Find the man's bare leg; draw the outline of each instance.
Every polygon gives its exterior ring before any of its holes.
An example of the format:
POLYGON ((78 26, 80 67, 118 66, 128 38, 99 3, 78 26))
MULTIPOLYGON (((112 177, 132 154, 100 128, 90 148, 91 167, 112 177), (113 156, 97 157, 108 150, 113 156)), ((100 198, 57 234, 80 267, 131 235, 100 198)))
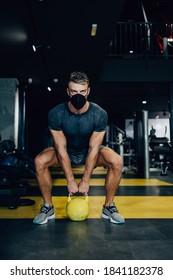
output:
POLYGON ((121 178, 122 172, 122 160, 120 156, 111 149, 107 147, 105 147, 100 150, 97 162, 97 166, 98 165, 106 166, 108 169, 107 175, 105 181, 105 186, 106 192, 105 203, 103 206, 102 214, 102 218, 104 218, 110 220, 110 222, 118 224, 122 224, 125 222, 124 218, 120 215, 114 203, 113 203, 115 195, 118 189, 121 178))
POLYGON ((51 193, 52 189, 52 180, 50 172, 49 167, 54 166, 58 166, 58 160, 55 151, 53 147, 51 147, 46 149, 38 155, 36 156, 35 160, 36 176, 39 186, 41 192, 44 200, 44 202, 47 202, 51 207, 52 205, 52 197, 51 193))
POLYGON ((105 201, 105 206, 111 205, 109 204, 112 203, 114 199, 114 197, 118 189, 122 174, 122 160, 120 156, 111 149, 107 147, 103 147, 105 148, 101 149, 98 159, 97 164, 100 165, 108 167, 108 170, 107 175, 105 181, 106 196, 105 201))

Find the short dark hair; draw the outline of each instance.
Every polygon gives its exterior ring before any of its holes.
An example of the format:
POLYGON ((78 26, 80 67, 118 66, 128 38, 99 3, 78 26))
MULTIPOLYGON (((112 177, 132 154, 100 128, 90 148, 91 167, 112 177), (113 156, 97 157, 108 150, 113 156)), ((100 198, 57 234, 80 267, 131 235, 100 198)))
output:
POLYGON ((89 87, 89 79, 87 75, 85 75, 87 74, 81 71, 73 71, 70 75, 68 80, 68 84, 71 82, 79 83, 80 84, 87 83, 89 87))

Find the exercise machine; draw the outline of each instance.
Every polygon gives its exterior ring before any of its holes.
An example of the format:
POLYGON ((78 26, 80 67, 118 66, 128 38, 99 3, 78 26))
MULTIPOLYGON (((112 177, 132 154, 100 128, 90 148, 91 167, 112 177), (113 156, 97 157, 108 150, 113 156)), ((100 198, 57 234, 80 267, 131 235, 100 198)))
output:
POLYGON ((27 182, 27 178, 35 177, 35 172, 34 163, 32 159, 22 152, 16 148, 14 142, 11 140, 2 140, 0 135, 0 207, 7 207, 10 209, 15 209, 20 206, 24 206, 33 205, 36 201, 29 199, 25 198, 21 199, 20 196, 26 196, 30 186, 27 182))
POLYGON ((171 150, 172 148, 167 137, 159 137, 153 136, 149 138, 150 156, 150 161, 151 165, 160 169, 161 171, 160 175, 165 176, 163 175, 167 175, 167 173, 171 160, 171 150))

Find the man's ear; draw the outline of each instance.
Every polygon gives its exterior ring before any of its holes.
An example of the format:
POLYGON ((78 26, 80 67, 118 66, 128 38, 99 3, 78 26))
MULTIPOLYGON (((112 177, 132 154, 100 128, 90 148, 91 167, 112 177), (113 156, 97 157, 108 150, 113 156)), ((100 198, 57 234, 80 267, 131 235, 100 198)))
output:
POLYGON ((90 87, 88 87, 88 96, 90 92, 90 87))
POLYGON ((70 95, 69 88, 66 88, 66 91, 68 95, 70 95))

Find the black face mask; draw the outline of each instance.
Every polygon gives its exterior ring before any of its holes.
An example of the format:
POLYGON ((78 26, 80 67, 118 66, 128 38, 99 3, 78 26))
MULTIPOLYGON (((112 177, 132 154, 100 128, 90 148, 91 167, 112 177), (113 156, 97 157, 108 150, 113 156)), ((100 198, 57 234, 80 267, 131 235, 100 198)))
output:
POLYGON ((70 96, 70 101, 75 108, 79 110, 85 105, 86 101, 86 100, 85 96, 84 96, 80 94, 77 94, 73 95, 71 98, 70 96))

